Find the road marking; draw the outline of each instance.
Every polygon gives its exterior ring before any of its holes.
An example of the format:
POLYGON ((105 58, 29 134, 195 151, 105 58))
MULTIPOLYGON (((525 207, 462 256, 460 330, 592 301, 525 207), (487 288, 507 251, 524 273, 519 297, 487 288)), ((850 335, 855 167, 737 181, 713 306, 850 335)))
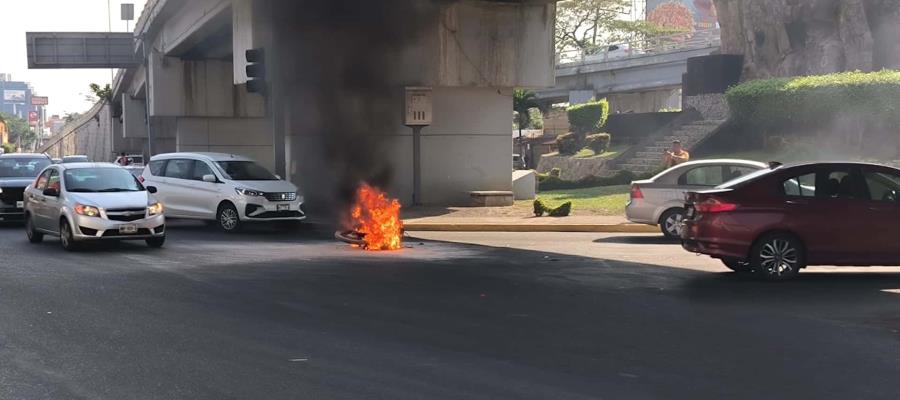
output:
POLYGON ((293 358, 295 359, 290 359, 289 362, 304 362, 308 361, 308 358, 293 358))

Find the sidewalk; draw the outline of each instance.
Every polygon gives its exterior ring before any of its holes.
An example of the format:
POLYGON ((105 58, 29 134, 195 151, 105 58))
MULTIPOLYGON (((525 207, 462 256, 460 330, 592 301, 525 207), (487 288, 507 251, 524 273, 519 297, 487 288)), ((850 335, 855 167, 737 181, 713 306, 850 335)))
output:
POLYGON ((558 218, 550 217, 534 217, 528 210, 521 207, 451 208, 429 208, 418 207, 402 211, 405 231, 447 231, 514 232, 605 232, 628 233, 658 233, 659 229, 654 226, 629 223, 623 216, 579 215, 558 218))

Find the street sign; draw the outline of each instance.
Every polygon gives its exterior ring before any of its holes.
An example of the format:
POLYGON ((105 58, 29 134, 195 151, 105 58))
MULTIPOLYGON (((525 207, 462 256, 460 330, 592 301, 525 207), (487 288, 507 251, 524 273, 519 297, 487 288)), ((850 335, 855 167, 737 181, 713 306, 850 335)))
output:
POLYGON ((404 124, 408 126, 428 126, 432 124, 432 88, 428 87, 405 87, 405 113, 404 124))
POLYGON ((130 32, 26 32, 26 42, 28 65, 30 69, 102 68, 126 68, 133 67, 138 64, 135 54, 134 35, 130 32))
POLYGON ((121 20, 126 21, 130 21, 134 20, 134 3, 122 3, 121 6, 121 20))
POLYGON ((30 111, 28 115, 28 118, 29 124, 33 125, 37 125, 37 124, 39 120, 39 115, 37 111, 30 111))
POLYGON ((45 96, 32 96, 32 100, 30 104, 38 106, 43 105, 48 105, 49 103, 49 98, 45 96))

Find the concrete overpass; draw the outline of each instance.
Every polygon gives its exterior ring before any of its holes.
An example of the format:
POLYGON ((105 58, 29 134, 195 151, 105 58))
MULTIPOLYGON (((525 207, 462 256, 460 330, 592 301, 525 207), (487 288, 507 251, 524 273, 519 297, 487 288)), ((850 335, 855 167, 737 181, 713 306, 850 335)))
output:
POLYGON ((618 50, 590 55, 567 53, 555 68, 556 84, 552 87, 535 91, 538 99, 546 103, 570 102, 578 103, 593 97, 608 97, 612 111, 652 112, 662 108, 673 108, 675 101, 680 106, 680 89, 683 75, 687 70, 687 58, 709 55, 718 52, 720 41, 717 30, 696 32, 688 38, 681 37, 679 41, 659 39, 653 45, 631 44, 627 50, 618 50))
POLYGON ((466 203, 469 190, 511 190, 510 121, 513 87, 551 87, 554 67, 553 38, 556 10, 555 0, 489 0, 364 2, 344 0, 300 2, 289 0, 149 0, 134 31, 134 64, 121 70, 115 81, 110 104, 112 151, 142 152, 148 155, 176 151, 218 151, 252 156, 305 189, 307 198, 329 200, 360 180, 373 180, 407 203, 413 199, 415 169, 421 175, 420 202, 439 205, 466 203), (414 140, 413 130, 404 125, 404 87, 426 87, 430 96, 431 125, 422 129, 420 140, 414 140), (264 49, 264 93, 249 92, 245 53, 248 49, 264 49), (418 169, 413 166, 414 153, 421 159, 418 169))

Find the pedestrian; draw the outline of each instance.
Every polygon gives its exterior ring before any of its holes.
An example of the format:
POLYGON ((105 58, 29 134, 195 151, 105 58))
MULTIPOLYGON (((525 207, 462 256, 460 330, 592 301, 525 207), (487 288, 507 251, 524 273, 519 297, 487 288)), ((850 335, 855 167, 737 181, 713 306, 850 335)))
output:
POLYGON ((690 160, 690 154, 685 150, 683 148, 682 142, 678 140, 674 140, 672 144, 672 148, 670 150, 666 150, 664 158, 664 161, 667 168, 670 168, 690 160))
POLYGON ((122 152, 119 157, 116 161, 116 165, 117 164, 121 166, 126 166, 130 164, 129 160, 125 152, 122 152))

